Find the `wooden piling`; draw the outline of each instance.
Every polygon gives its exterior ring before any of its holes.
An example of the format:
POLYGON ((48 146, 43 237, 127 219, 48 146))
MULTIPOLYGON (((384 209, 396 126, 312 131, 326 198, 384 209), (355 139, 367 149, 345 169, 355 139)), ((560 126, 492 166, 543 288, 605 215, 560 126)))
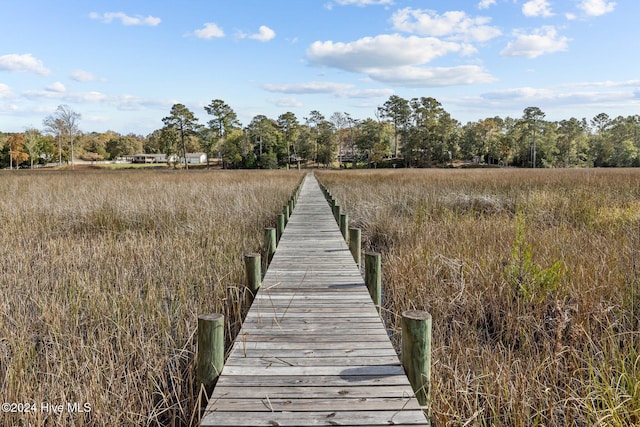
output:
POLYGON ((201 315, 198 317, 197 340, 198 349, 197 358, 196 375, 197 383, 204 385, 208 395, 211 393, 218 378, 223 369, 225 348, 224 327, 224 315, 216 313, 201 315))
POLYGON ((334 216, 337 223, 339 224, 340 216, 342 213, 342 209, 340 205, 336 204, 334 210, 334 216))
POLYGON ((284 205, 282 209, 282 212, 284 217, 285 227, 288 222, 290 215, 289 205, 284 205))
POLYGON ((276 236, 276 229, 272 227, 264 228, 264 247, 265 269, 269 265, 273 256, 275 252, 277 243, 276 236))
POLYGON ((361 267, 361 230, 358 228, 349 228, 349 248, 354 260, 359 268, 361 267))
POLYGON ((246 273, 246 286, 250 292, 251 296, 255 296, 261 284, 262 277, 261 274, 261 258, 260 254, 256 253, 246 253, 244 257, 246 273))
POLYGON ((348 225, 348 214, 344 213, 341 213, 339 219, 339 227, 343 237, 347 243, 349 242, 348 225))
POLYGON ((284 230, 285 226, 285 221, 284 214, 278 214, 277 217, 277 225, 276 230, 277 238, 277 242, 279 242, 284 230))
POLYGON ((429 416, 430 395, 431 361, 431 340, 432 318, 427 311, 409 310, 402 313, 402 363, 419 403, 426 408, 429 416))
POLYGON ((380 313, 381 303, 381 285, 382 281, 381 260, 381 254, 377 253, 369 252, 365 254, 365 283, 373 301, 379 313, 380 313))

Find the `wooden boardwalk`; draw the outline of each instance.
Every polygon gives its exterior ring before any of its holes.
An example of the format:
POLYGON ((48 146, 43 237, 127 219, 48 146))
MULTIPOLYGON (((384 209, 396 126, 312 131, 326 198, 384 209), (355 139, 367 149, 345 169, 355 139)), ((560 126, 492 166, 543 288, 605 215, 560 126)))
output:
POLYGON ((258 293, 247 316, 216 386, 202 422, 201 426, 351 426, 428 425, 366 288, 359 270, 353 259, 314 176, 310 174, 306 178, 300 196, 258 293))

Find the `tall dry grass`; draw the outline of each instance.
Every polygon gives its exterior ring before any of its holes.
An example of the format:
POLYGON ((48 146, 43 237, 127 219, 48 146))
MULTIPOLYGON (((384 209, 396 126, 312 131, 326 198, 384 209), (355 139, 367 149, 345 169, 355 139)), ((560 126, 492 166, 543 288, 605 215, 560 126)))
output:
POLYGON ((640 424, 640 170, 387 170, 381 171, 322 172, 317 174, 348 212, 353 226, 362 227, 365 248, 383 253, 385 318, 398 345, 399 315, 406 309, 428 310, 434 317, 433 337, 432 406, 434 425, 549 426, 631 426, 640 424))
POLYGON ((198 392, 194 378, 195 335, 198 313, 221 312, 227 316, 227 337, 232 338, 240 323, 244 276, 242 252, 259 250, 265 226, 275 226, 275 218, 302 176, 296 172, 192 172, 106 171, 65 173, 2 173, 0 179, 0 325, 0 401, 37 404, 35 413, 0 413, 0 425, 32 426, 193 425, 198 422, 198 392), (44 403, 67 405, 74 402, 90 404, 90 412, 74 413, 65 406, 60 415, 41 408, 44 403))

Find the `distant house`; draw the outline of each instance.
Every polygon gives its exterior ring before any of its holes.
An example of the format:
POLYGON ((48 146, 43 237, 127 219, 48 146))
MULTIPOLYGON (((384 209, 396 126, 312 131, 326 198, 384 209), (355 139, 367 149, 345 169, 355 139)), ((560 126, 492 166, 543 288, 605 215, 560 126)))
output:
POLYGON ((136 154, 131 157, 131 162, 134 163, 154 163, 157 155, 151 154, 146 154, 142 153, 144 154, 136 154))
POLYGON ((160 163, 175 162, 178 156, 174 155, 170 155, 168 159, 166 154, 149 154, 143 153, 141 154, 137 154, 131 157, 132 163, 144 163, 148 164, 155 163, 160 163))
MULTIPOLYGON (((205 153, 201 152, 197 152, 195 153, 187 153, 186 156, 186 162, 190 164, 197 164, 206 163, 207 159, 207 157, 205 153)), ((184 162, 184 157, 182 160, 183 164, 184 162)))

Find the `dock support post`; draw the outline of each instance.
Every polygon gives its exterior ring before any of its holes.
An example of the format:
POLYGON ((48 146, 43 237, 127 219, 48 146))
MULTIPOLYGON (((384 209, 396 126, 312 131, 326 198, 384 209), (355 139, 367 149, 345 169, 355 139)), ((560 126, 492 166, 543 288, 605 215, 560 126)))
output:
POLYGON ((287 224, 290 216, 290 211, 288 203, 287 205, 283 205, 283 209, 282 210, 284 217, 285 225, 287 224))
POLYGON ((431 373, 431 343, 432 317, 427 311, 409 310, 402 313, 402 363, 413 389, 418 402, 427 409, 428 417, 431 416, 429 407, 430 403, 431 373))
POLYGON ((348 225, 348 214, 344 213, 345 214, 340 214, 339 220, 339 224, 340 230, 343 236, 343 237, 347 243, 349 242, 348 225))
POLYGON ((359 269, 361 266, 361 230, 358 228, 349 228, 349 248, 356 263, 359 269))
POLYGON ((272 259, 275 252, 277 243, 276 236, 276 228, 269 227, 264 229, 264 243, 265 271, 272 259))
POLYGON ((248 253, 244 255, 245 266, 246 268, 246 285, 249 290, 251 294, 251 298, 255 297, 256 294, 261 284, 262 279, 261 272, 261 258, 260 254, 256 253, 248 253))
POLYGON ((201 315, 198 317, 197 340, 198 349, 196 373, 197 383, 203 385, 207 391, 207 395, 210 395, 219 376, 221 374, 224 363, 224 349, 225 345, 224 330, 224 315, 216 313, 201 315))
POLYGON ((382 274, 381 267, 381 254, 378 253, 369 252, 365 254, 365 282, 375 306, 380 314, 381 310, 381 285, 382 281, 381 278, 382 274))
POLYGON ((340 205, 338 204, 336 204, 334 208, 334 216, 337 223, 339 224, 340 218, 341 213, 342 215, 342 209, 340 205))
POLYGON ((279 243, 281 237, 284 231, 285 225, 285 221, 284 214, 278 214, 277 217, 277 225, 276 229, 277 235, 277 242, 279 243))

